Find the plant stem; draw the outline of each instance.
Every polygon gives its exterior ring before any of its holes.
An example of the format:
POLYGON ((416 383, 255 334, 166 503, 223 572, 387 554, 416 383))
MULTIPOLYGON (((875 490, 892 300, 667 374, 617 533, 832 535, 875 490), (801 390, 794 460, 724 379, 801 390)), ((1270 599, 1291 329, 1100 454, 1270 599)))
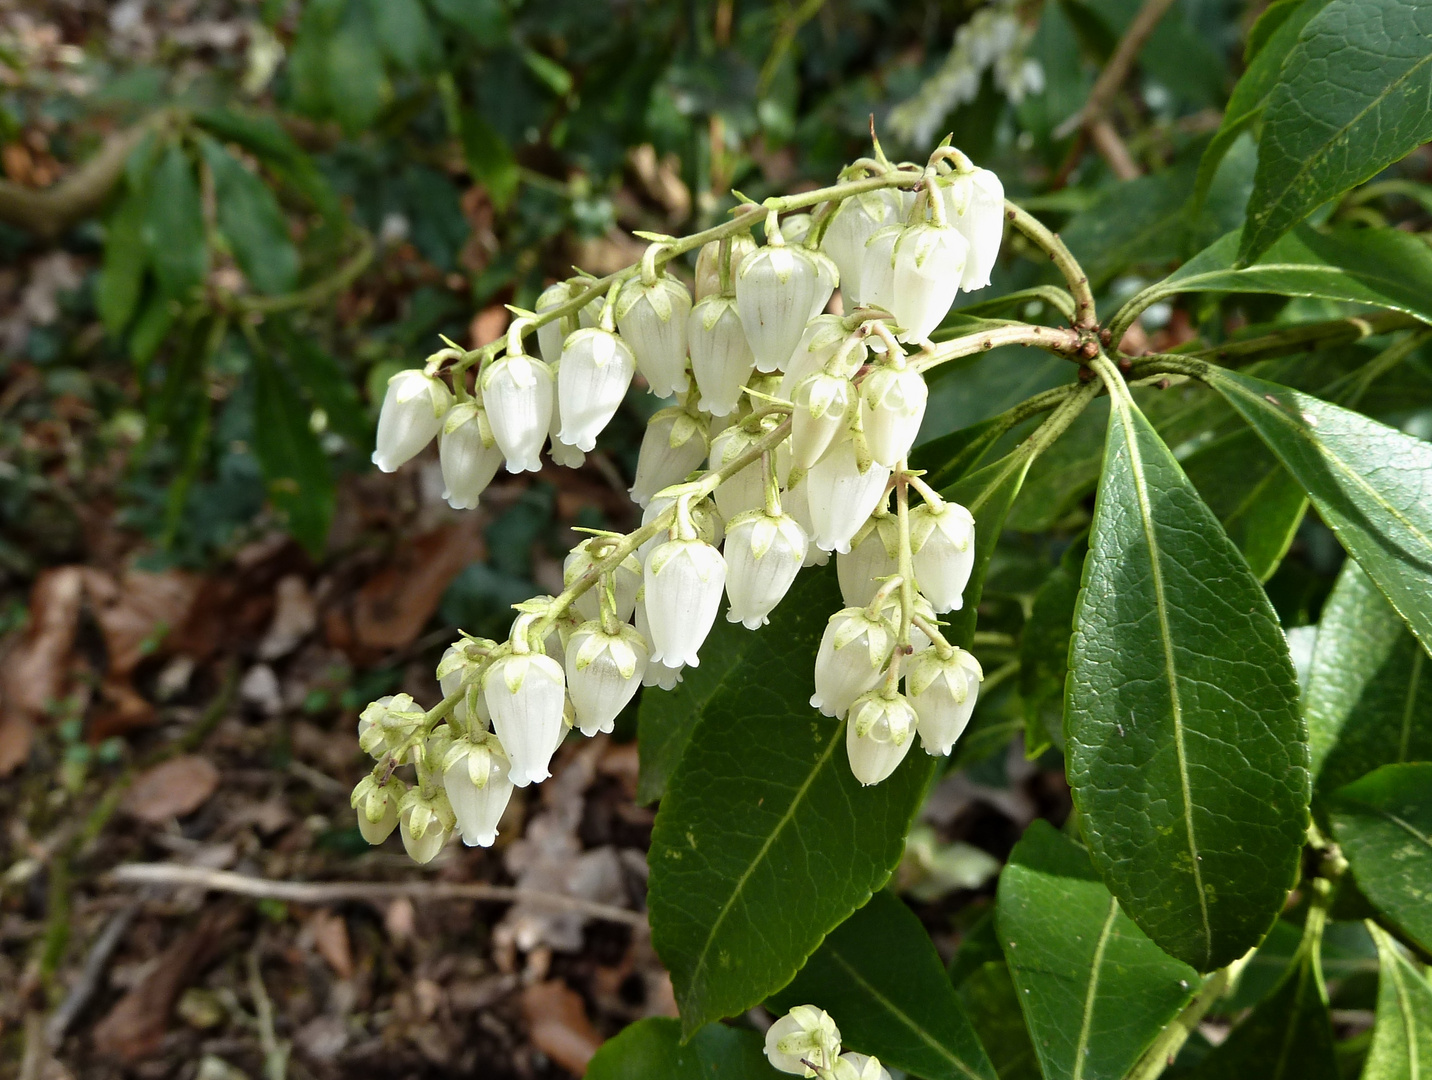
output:
POLYGON ((1146 0, 1129 25, 1110 59, 1098 77, 1084 106, 1073 115, 1058 125, 1052 135, 1057 140, 1062 139, 1101 117, 1110 101, 1126 79, 1144 45, 1172 4, 1174 0, 1146 0))
POLYGON ((1098 327, 1094 301, 1086 273, 1059 237, 1027 212, 1009 200, 1005 200, 1006 217, 1015 227, 1049 256, 1064 277, 1075 302, 1073 325, 1076 330, 1092 330, 1098 327))
POLYGON ((1070 359, 1075 359, 1083 341, 1075 330, 1021 323, 1007 325, 959 337, 939 345, 933 349, 916 355, 910 362, 918 370, 923 372, 948 361, 983 352, 1005 345, 1031 345, 1070 359))
POLYGON ((232 299, 228 305, 237 313, 267 315, 320 305, 343 291, 365 271, 371 263, 375 252, 375 245, 366 232, 360 234, 360 248, 332 274, 296 292, 270 297, 241 297, 232 299))
POLYGON ((1156 1080, 1174 1060, 1185 1042, 1215 1003, 1235 984, 1243 969, 1257 951, 1250 950, 1244 956, 1209 976, 1188 1004, 1163 1030, 1127 1075, 1125 1080, 1156 1080))

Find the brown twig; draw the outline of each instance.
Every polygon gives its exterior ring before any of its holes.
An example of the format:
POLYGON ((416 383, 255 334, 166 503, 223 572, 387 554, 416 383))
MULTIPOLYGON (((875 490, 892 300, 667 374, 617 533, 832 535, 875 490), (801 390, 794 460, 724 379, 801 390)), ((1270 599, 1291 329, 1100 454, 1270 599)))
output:
POLYGON ((1113 125, 1107 118, 1100 116, 1089 123, 1087 127, 1090 141, 1118 180, 1125 181, 1134 179, 1142 175, 1142 171, 1133 158, 1126 144, 1113 125))
POLYGON ((1082 128, 1088 128, 1101 117, 1114 95, 1123 84, 1144 45, 1172 4, 1174 0, 1146 0, 1130 23, 1114 52, 1097 79, 1083 107, 1059 125, 1053 132, 1055 139, 1062 139, 1082 128))
POLYGON ((233 872, 161 863, 121 864, 110 873, 110 880, 120 884, 195 887, 258 899, 272 899, 292 903, 320 905, 349 901, 378 901, 402 898, 433 900, 469 900, 539 905, 642 928, 647 922, 644 914, 575 897, 515 887, 480 883, 460 883, 429 881, 393 882, 339 881, 331 882, 278 881, 233 872))
POLYGON ((71 1025, 87 1005, 97 989, 109 961, 139 909, 142 901, 134 900, 112 916, 92 945, 79 976, 45 1025, 45 1039, 51 1048, 58 1048, 71 1025))

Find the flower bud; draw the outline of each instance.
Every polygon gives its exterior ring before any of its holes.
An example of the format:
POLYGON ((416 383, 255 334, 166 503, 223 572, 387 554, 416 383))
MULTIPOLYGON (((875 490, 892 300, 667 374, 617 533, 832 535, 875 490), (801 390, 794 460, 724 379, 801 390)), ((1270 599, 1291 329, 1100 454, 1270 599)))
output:
POLYGON ((919 372, 896 356, 891 362, 878 366, 866 375, 860 387, 862 426, 872 458, 879 463, 893 468, 907 456, 919 431, 929 397, 926 383, 919 372))
POLYGON ((584 452, 594 450, 597 437, 609 422, 624 398, 635 370, 633 352, 617 334, 598 328, 579 330, 566 339, 558 372, 557 391, 562 417, 560 440, 584 452))
POLYGON ((395 374, 389 381, 378 419, 375 448, 371 459, 383 472, 390 473, 415 456, 443 429, 443 418, 452 404, 452 394, 441 380, 418 369, 408 369, 395 374))
POLYGON ((445 793, 438 791, 426 793, 421 788, 411 788, 402 798, 398 812, 400 836, 408 856, 419 864, 427 864, 440 852, 450 835, 455 824, 453 811, 445 793))
MULTIPOLYGON (((762 459, 757 458, 723 481, 714 493, 716 505, 723 519, 729 521, 741 513, 761 508, 764 504, 766 469, 762 459)), ((734 461, 749 450, 776 426, 776 417, 767 417, 758 431, 751 431, 740 425, 729 427, 713 438, 711 446, 711 468, 720 468, 734 461)), ((774 450, 778 483, 790 473, 789 441, 785 441, 774 450)))
MULTIPOLYGON (((641 586, 641 563, 636 555, 632 554, 623 559, 614 572, 614 587, 615 611, 618 621, 625 622, 631 618, 641 586)), ((606 557, 606 545, 611 542, 603 538, 590 538, 578 544, 564 559, 563 570, 564 589, 570 587, 594 566, 606 557), (601 540, 598 550, 603 553, 595 559, 591 553, 592 540, 601 540)), ((584 622, 600 618, 600 601, 605 582, 598 582, 577 598, 573 606, 584 622)))
POLYGON ((965 267, 969 244, 953 225, 938 226, 927 222, 907 227, 896 240, 893 250, 892 313, 904 331, 904 340, 923 341, 938 326, 953 304, 965 267))
POLYGON ((862 785, 869 786, 883 781, 898 767, 912 745, 918 718, 914 709, 902 694, 884 691, 871 691, 862 695, 851 705, 847 726, 847 751, 852 771, 862 785))
POLYGON ((642 635, 632 625, 624 623, 614 632, 608 634, 600 621, 588 621, 578 628, 567 643, 566 670, 570 698, 575 711, 576 722, 584 735, 593 736, 600 732, 612 732, 616 717, 630 701, 640 685, 647 665, 648 647, 642 635))
POLYGON ((772 515, 763 510, 755 510, 728 521, 723 552, 727 567, 726 589, 730 604, 727 616, 729 622, 742 622, 749 630, 767 624, 769 613, 787 593, 803 563, 809 540, 797 522, 787 514, 772 515))
POLYGON ((698 651, 708 634, 714 621, 726 579, 726 565, 716 548, 697 539, 674 539, 659 545, 648 555, 644 570, 646 613, 654 646, 650 659, 668 664, 679 663, 694 667, 699 665, 698 651))
POLYGON ((863 302, 861 270, 866 243, 882 227, 899 224, 904 214, 899 191, 886 188, 847 197, 836 210, 826 228, 822 244, 825 251, 838 267, 843 301, 846 311, 852 311, 863 302))
POLYGON ((634 627, 642 637, 647 649, 649 658, 643 674, 641 682, 643 687, 655 686, 668 691, 683 681, 684 664, 678 663, 670 667, 661 662, 650 659, 650 655, 655 649, 646 612, 644 595, 638 599, 633 618, 634 627))
POLYGON ((972 654, 954 647, 950 655, 941 657, 938 650, 930 649, 911 660, 905 675, 905 689, 918 717, 917 725, 923 748, 933 756, 947 756, 967 726, 977 700, 979 685, 983 678, 981 667, 972 654))
POLYGON ((508 353, 486 365, 480 376, 482 396, 494 437, 506 460, 507 472, 540 471, 539 455, 551 421, 554 391, 552 370, 540 360, 521 353, 508 353))
POLYGON ((863 608, 849 607, 830 616, 817 653, 814 674, 815 692, 809 703, 827 716, 843 716, 855 700, 878 683, 894 641, 893 627, 883 618, 871 618, 863 608))
POLYGON ((942 613, 961 609, 963 592, 971 575, 975 558, 974 539, 975 520, 966 508, 951 502, 942 502, 937 508, 927 503, 913 508, 910 513, 910 530, 914 572, 920 591, 929 598, 936 612, 942 613))
MULTIPOLYGON (((580 468, 585 462, 585 453, 575 446, 563 441, 560 435, 563 425, 560 393, 554 393, 552 399, 552 411, 548 427, 549 456, 554 464, 566 468, 580 468)), ((554 380, 560 383, 560 362, 553 367, 554 380)))
POLYGON ((812 216, 809 212, 790 213, 780 219, 779 226, 782 237, 788 244, 798 245, 803 243, 809 233, 812 223, 812 216))
POLYGON ((359 744, 363 751, 377 759, 393 751, 417 731, 425 716, 425 710, 421 709, 407 693, 382 697, 366 706, 360 715, 358 723, 359 744))
MULTIPOLYGON (((783 509, 795 520, 809 540, 814 536, 814 528, 810 515, 807 497, 807 485, 803 480, 784 491, 781 496, 783 509)), ((813 542, 808 542, 803 566, 824 566, 830 561, 830 553, 813 542)))
MULTIPOLYGON (((698 301, 712 295, 720 295, 720 282, 719 253, 721 241, 708 241, 699 251, 695 269, 695 279, 696 297, 698 301)), ((730 281, 733 288, 736 275, 744 258, 756 250, 756 241, 747 231, 730 236, 730 281)))
POLYGON ((475 714, 476 726, 485 730, 491 721, 481 694, 481 677, 485 667, 487 656, 497 645, 489 639, 465 637, 446 649, 435 671, 444 699, 466 686, 470 692, 454 707, 453 715, 460 726, 467 727, 469 715, 475 714))
MULTIPOLYGON (((912 615, 923 619, 932 624, 937 622, 936 614, 929 600, 917 591, 913 596, 912 615)), ((932 641, 926 633, 918 624, 912 624, 910 631, 910 645, 913 655, 918 655, 931 647, 932 641)), ((888 599, 887 603, 881 608, 881 614, 890 621, 892 626, 898 626, 901 615, 901 604, 899 594, 894 592, 888 599)))
MULTIPOLYGON (((692 521, 696 528, 698 538, 708 544, 719 547, 724 537, 724 524, 712 498, 708 497, 690 506, 692 521)), ((643 526, 651 524, 678 501, 675 494, 662 493, 654 496, 643 512, 642 519, 643 526)), ((652 551, 671 537, 669 525, 667 530, 661 531, 641 544, 635 555, 643 567, 652 551)))
POLYGON ((737 409, 743 387, 749 382, 755 363, 734 299, 727 296, 713 295, 701 300, 692 308, 688 321, 688 329, 692 374, 700 391, 702 408, 714 416, 727 416, 737 409))
POLYGON ((829 301, 840 281, 840 273, 838 267, 824 252, 817 248, 804 247, 803 251, 816 267, 817 284, 807 322, 824 313, 829 301))
POLYGON ((510 652, 500 656, 489 665, 483 677, 483 693, 498 737, 511 762, 509 774, 515 787, 523 787, 549 778, 548 764, 563 734, 565 684, 563 668, 544 654, 510 652))
POLYGON ((657 397, 667 397, 687 389, 688 377, 686 369, 687 325, 692 303, 684 285, 670 276, 661 275, 648 285, 639 276, 626 282, 616 300, 615 312, 618 328, 634 354, 636 367, 657 397))
POLYGON ((439 442, 439 457, 444 486, 442 496, 453 509, 470 509, 478 506, 480 495, 491 482, 503 460, 502 453, 497 447, 480 405, 469 402, 454 406, 446 416, 439 442))
POLYGON ((836 555, 838 580, 843 600, 847 606, 862 607, 870 603, 885 579, 898 573, 899 524, 894 515, 884 514, 870 518, 853 537, 849 552, 836 555))
POLYGON ((837 441, 811 469, 803 482, 806 488, 815 541, 821 548, 842 552, 849 551, 851 538, 884 500, 891 469, 874 462, 863 475, 859 470, 855 440, 848 437, 837 441))
POLYGON ((976 169, 972 172, 939 178, 938 189, 941 194, 947 222, 959 230, 968 243, 968 254, 960 285, 961 289, 968 292, 990 285, 990 275, 999 253, 1005 222, 1004 195, 1003 185, 996 174, 986 169, 976 169))
MULTIPOLYGON (((565 337, 577 327, 577 318, 575 314, 547 322, 538 327, 536 332, 539 354, 545 362, 554 367, 559 362, 565 337)), ((574 289, 573 283, 563 281, 550 285, 539 295, 535 308, 536 313, 540 315, 567 303, 581 291, 579 286, 574 289)))
MULTIPOLYGON (((796 387, 808 376, 822 370, 837 353, 849 335, 841 317, 832 315, 819 315, 808 322, 800 341, 781 379, 777 395, 787 401, 792 400, 796 387)), ((852 370, 858 369, 869 351, 861 341, 847 358, 852 370)))
POLYGON ((895 304, 894 252, 896 244, 905 229, 901 225, 891 225, 876 230, 866 243, 865 251, 860 263, 861 301, 863 306, 880 308, 893 313, 895 304))
POLYGON ((745 257, 736 278, 736 299, 744 330, 760 371, 770 372, 782 369, 791 359, 813 310, 824 307, 830 295, 818 296, 824 286, 815 263, 802 248, 768 245, 745 257))
POLYGON ((398 825, 398 806, 408 787, 400 780, 391 776, 385 784, 370 774, 359 781, 352 792, 350 803, 357 813, 357 822, 361 834, 368 843, 375 846, 382 844, 398 825))
POLYGON ((776 1020, 767 1031, 764 1052, 771 1066, 781 1072, 809 1078, 817 1075, 805 1062, 821 1069, 830 1069, 840 1052, 840 1033, 833 1019, 824 1011, 812 1005, 795 1006, 787 1015, 776 1020))
POLYGON ((658 491, 683 481, 706 460, 710 445, 706 421, 692 415, 683 408, 673 407, 658 411, 648 421, 639 452, 635 478, 629 494, 644 509, 658 491))
POLYGON ((793 406, 791 443, 793 467, 809 470, 827 452, 837 437, 844 432, 853 395, 853 387, 848 379, 820 371, 808 376, 795 389, 792 399, 793 406))
POLYGON ((891 1075, 881 1064, 878 1058, 853 1052, 846 1052, 837 1059, 831 1072, 831 1080, 891 1080, 891 1075))
POLYGON ((442 762, 444 788, 465 846, 490 847, 496 840, 499 821, 509 802, 513 789, 509 774, 510 764, 497 736, 481 733, 455 741, 447 751, 442 762))

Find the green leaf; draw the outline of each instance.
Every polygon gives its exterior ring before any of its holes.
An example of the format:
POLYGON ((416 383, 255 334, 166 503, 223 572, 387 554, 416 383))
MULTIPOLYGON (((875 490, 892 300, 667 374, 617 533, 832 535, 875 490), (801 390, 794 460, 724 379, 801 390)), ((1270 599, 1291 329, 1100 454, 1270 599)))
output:
POLYGON ((956 986, 956 992, 972 1024, 980 1036, 999 1080, 1042 1080, 1037 1057, 1028 1033, 1007 964, 1000 959, 986 961, 974 967, 956 986))
POLYGON ((1194 969, 1164 953, 1125 915, 1098 877, 1084 849, 1043 820, 1034 821, 1014 849, 999 882, 997 916, 1000 939, 1046 1080, 1120 1080, 1195 992, 1201 981, 1194 969))
POLYGON ((678 1021, 662 1017, 651 1017, 631 1024, 601 1046, 588 1065, 585 1074, 588 1080, 764 1080, 770 1080, 773 1071, 763 1053, 763 1040, 757 1032, 714 1024, 703 1027, 684 1045, 681 1040, 681 1026, 678 1021))
POLYGON ((1333 829, 1363 894, 1400 930, 1425 951, 1432 945, 1432 804, 1432 763, 1388 764, 1333 793, 1330 800, 1333 829))
POLYGON ((141 296, 147 259, 147 249, 143 231, 149 203, 144 192, 129 192, 111 216, 106 232, 103 263, 97 286, 96 305, 106 330, 113 338, 118 338, 133 318, 141 296))
POLYGON ((149 183, 149 196, 143 231, 151 265, 161 291, 167 298, 183 300, 203 282, 208 269, 208 251, 199 189, 191 162, 181 146, 172 143, 166 150, 155 167, 149 183))
POLYGON ((1432 137, 1432 47, 1432 9, 1417 0, 1332 0, 1307 23, 1286 59, 1266 105, 1257 173, 1238 255, 1244 264, 1259 256, 1290 228, 1324 202, 1367 180, 1432 137))
POLYGON ((519 176, 516 160, 510 147, 490 122, 476 110, 464 110, 461 119, 461 138, 464 156, 473 180, 484 185, 497 209, 504 209, 510 204, 517 191, 519 176))
POLYGON ((1283 386, 1222 369, 1210 369, 1208 380, 1251 425, 1308 492, 1315 507, 1349 553, 1361 564, 1426 648, 1432 648, 1432 472, 1432 444, 1387 427, 1363 415, 1283 386))
POLYGON ((1432 662, 1391 606, 1356 562, 1348 559, 1322 611, 1303 708, 1308 725, 1312 767, 1316 788, 1323 792, 1347 784, 1382 764, 1432 759, 1432 685, 1432 662))
POLYGON ((1167 952, 1205 972, 1228 963, 1256 944, 1277 916, 1296 877, 1310 797, 1305 734, 1297 706, 1296 678, 1276 615, 1254 576, 1144 416, 1124 394, 1112 406, 1104 464, 1076 616, 1065 711, 1069 780, 1094 863, 1131 918, 1167 952))
POLYGON ((263 333, 274 342, 301 385, 326 415, 329 427, 347 438, 359 449, 366 453, 372 446, 373 432, 365 409, 359 397, 354 376, 343 369, 338 360, 323 349, 307 335, 296 333, 285 319, 275 317, 264 320, 263 333))
POLYGON ((1317 934, 1311 942, 1306 934, 1302 948, 1280 984, 1191 1074, 1193 1080, 1340 1080, 1326 995, 1319 962, 1317 934))
POLYGON ((1080 544, 1080 559, 1055 568, 1036 594, 1020 637, 1020 694, 1024 708, 1026 731, 1045 731, 1054 743, 1063 748, 1063 724, 1064 689, 1068 668, 1069 644, 1072 636, 1074 615, 1079 589, 1082 548, 1080 544))
POLYGON ((438 57, 437 41, 425 10, 419 0, 374 0, 370 5, 378 39, 385 54, 399 68, 414 72, 438 57))
POLYGON ((785 1012, 799 1004, 814 1004, 831 1014, 840 1029, 844 1048, 879 1057, 884 1066, 902 1069, 929 1080, 993 1079, 996 1075, 960 1003, 930 939, 917 916, 897 896, 882 890, 827 937, 790 984, 773 999, 771 1010, 785 1012))
POLYGON ((743 1012, 786 984, 822 939, 886 882, 901 857, 904 838, 933 773, 933 760, 915 747, 889 780, 865 789, 853 778, 845 753, 845 724, 821 716, 808 705, 815 651, 829 615, 842 607, 832 572, 805 575, 778 609, 739 669, 707 705, 659 808, 652 837, 649 903, 653 943, 671 974, 685 1032, 692 1032, 711 1019, 743 1012))
POLYGON ((363 5, 350 5, 342 26, 328 40, 324 56, 327 100, 334 116, 347 134, 355 135, 371 126, 391 97, 391 87, 384 72, 374 28, 363 5))
POLYGON ((262 468, 271 501, 286 517, 290 533, 316 558, 321 557, 335 503, 334 483, 329 462, 310 425, 310 412, 287 375, 267 356, 257 352, 251 357, 254 382, 254 451, 262 468))
POLYGON ((237 144, 255 155, 284 182, 306 197, 325 217, 335 218, 341 209, 336 195, 311 156, 301 149, 277 120, 271 116, 218 108, 195 113, 195 122, 221 140, 237 144))
POLYGON ((1379 966, 1378 1000, 1372 1043, 1362 1074, 1362 1080, 1409 1080, 1432 1075, 1432 985, 1391 936, 1374 922, 1368 919, 1366 925, 1377 946, 1379 966))
POLYGON ((289 237, 287 220, 269 187, 213 139, 200 136, 200 148, 213 177, 219 228, 227 239, 236 262, 254 288, 262 293, 279 294, 292 291, 297 282, 299 263, 298 252, 289 237))
POLYGON ((130 355, 136 366, 143 368, 154 356, 175 324, 177 316, 174 303, 156 289, 151 289, 135 318, 129 333, 128 344, 130 355))

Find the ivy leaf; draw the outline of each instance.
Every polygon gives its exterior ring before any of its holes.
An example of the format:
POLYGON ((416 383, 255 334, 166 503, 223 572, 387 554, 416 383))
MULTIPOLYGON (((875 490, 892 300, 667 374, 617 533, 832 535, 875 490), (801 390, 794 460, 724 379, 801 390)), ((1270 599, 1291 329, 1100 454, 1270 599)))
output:
POLYGON ((1277 384, 1222 369, 1210 369, 1208 381, 1235 407, 1308 492, 1315 507, 1349 553, 1362 565, 1425 647, 1432 648, 1432 500, 1432 445, 1349 410, 1277 384))
POLYGON ((904 1070, 929 1080, 994 1080, 996 1075, 960 1003, 930 939, 917 916, 895 895, 882 890, 828 936, 792 982, 772 1000, 772 1008, 784 1012, 799 1004, 815 1004, 832 1015, 840 1028, 843 1047, 879 1057, 883 1065, 904 1070))
POLYGON ((588 1064, 585 1074, 588 1080, 687 1080, 768 1080, 774 1072, 763 1054, 763 1040, 757 1032, 713 1024, 699 1029, 686 1044, 682 1043, 680 1022, 663 1017, 651 1017, 631 1024, 601 1046, 588 1064))
POLYGON ((289 236, 287 220, 270 188, 213 139, 200 136, 200 149, 213 177, 219 228, 228 241, 236 262, 253 287, 261 293, 279 294, 291 291, 296 286, 299 264, 298 253, 289 236))
POLYGON ((150 262, 160 289, 166 298, 183 300, 204 281, 209 262, 203 215, 198 186, 191 162, 180 145, 174 144, 168 147, 154 168, 150 181, 148 203, 143 232, 150 262))
POLYGON ((1121 1080, 1152 1041, 1190 999, 1202 981, 1191 967, 1165 954, 1128 917, 1098 877, 1084 849, 1043 820, 1035 820, 1017 844, 1000 879, 997 911, 998 933, 1046 1080, 1121 1080))
POLYGON ((1334 831, 1362 892, 1387 918, 1425 951, 1432 945, 1432 908, 1426 900, 1432 893, 1432 763, 1388 764, 1332 793, 1330 814, 1334 831))
POLYGON ((1322 203, 1364 182, 1432 137, 1432 48, 1432 9, 1417 0, 1332 0, 1307 23, 1281 67, 1281 73, 1266 106, 1257 173, 1239 249, 1240 262, 1250 262, 1322 203))
POLYGON ((1432 729, 1425 720, 1432 715, 1432 661, 1357 562, 1348 560, 1322 610, 1303 707, 1309 730, 1312 769, 1318 791, 1327 791, 1352 781, 1383 764, 1432 759, 1432 729))
POLYGON ((1076 616, 1065 711, 1069 782, 1096 868, 1130 917, 1165 951, 1205 972, 1228 963, 1256 944, 1274 921, 1296 877, 1310 797, 1306 742, 1288 648, 1268 599, 1242 558, 1142 413, 1122 394, 1111 409, 1104 464, 1076 616))
POLYGON ((265 353, 254 353, 252 358, 254 385, 254 450, 264 474, 271 501, 286 517, 290 533, 317 559, 322 553, 335 503, 334 483, 328 459, 310 425, 310 410, 304 404, 291 380, 265 353))
POLYGON ((1363 1080, 1402 1080, 1432 1074, 1432 987, 1425 976, 1388 933, 1369 919, 1366 925, 1377 947, 1379 967, 1378 1000, 1371 1047, 1361 1075, 1363 1080))
POLYGON ((890 779, 865 789, 854 779, 845 753, 845 723, 822 717, 809 705, 815 651, 829 615, 842 606, 832 572, 807 575, 786 598, 730 680, 707 705, 661 803, 652 835, 649 903, 653 943, 671 973, 685 1032, 691 1033, 711 1019, 743 1012, 786 984, 825 936, 886 883, 902 855, 904 838, 933 774, 933 760, 915 746, 890 779))

